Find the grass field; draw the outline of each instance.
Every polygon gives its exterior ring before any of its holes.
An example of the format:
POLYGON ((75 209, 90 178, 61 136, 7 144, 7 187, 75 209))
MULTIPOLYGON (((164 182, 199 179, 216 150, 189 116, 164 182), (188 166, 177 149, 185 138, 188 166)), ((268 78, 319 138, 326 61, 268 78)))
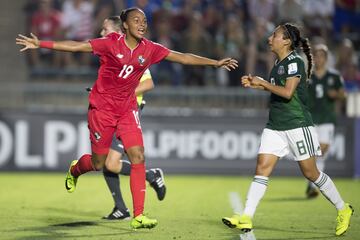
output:
MULTIPOLYGON (((240 239, 240 230, 226 228, 221 221, 221 217, 232 215, 232 209, 229 198, 229 192, 237 192, 244 200, 251 178, 214 176, 166 176, 166 182, 168 189, 168 193, 164 201, 159 203, 153 190, 148 187, 145 209, 149 216, 157 217, 159 224, 155 229, 132 231, 129 226, 129 221, 121 221, 111 222, 99 219, 104 215, 110 212, 113 206, 112 199, 100 174, 86 174, 79 179, 78 188, 74 194, 68 194, 64 188, 64 174, 52 173, 0 173, 1 188, 0 193, 0 239, 114 239, 141 240, 175 240, 202 239, 231 240, 240 239)), ((286 178, 272 177, 270 181, 270 186, 265 197, 258 208, 254 221, 256 239, 278 240, 283 239, 337 239, 334 234, 336 211, 323 197, 313 200, 304 200, 305 181, 301 178, 286 178)), ((345 199, 353 204, 355 211, 352 221, 351 228, 342 239, 360 239, 360 181, 345 179, 334 179, 345 199)), ((122 191, 129 208, 131 208, 131 200, 129 192, 128 177, 122 177, 122 191)))

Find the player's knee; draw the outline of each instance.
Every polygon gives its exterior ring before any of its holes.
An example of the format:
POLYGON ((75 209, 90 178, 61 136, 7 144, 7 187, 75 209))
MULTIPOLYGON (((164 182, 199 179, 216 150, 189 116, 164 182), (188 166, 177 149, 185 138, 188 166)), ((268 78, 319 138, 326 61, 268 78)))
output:
POLYGON ((264 163, 260 163, 260 165, 258 162, 256 169, 256 175, 264 176, 268 176, 268 175, 271 170, 271 168, 268 164, 264 163))
POLYGON ((318 178, 320 174, 318 171, 314 171, 306 170, 307 171, 303 171, 303 173, 304 177, 308 179, 310 181, 315 182, 318 178))
POLYGON ((102 169, 104 167, 105 161, 101 159, 96 158, 92 158, 92 164, 95 170, 98 171, 102 169))
POLYGON ((116 162, 116 161, 109 159, 108 158, 105 162, 105 164, 104 164, 107 170, 114 172, 118 171, 119 167, 119 161, 116 162))
POLYGON ((110 171, 111 171, 111 170, 113 166, 113 165, 108 159, 104 162, 106 163, 104 164, 106 169, 110 171))
POLYGON ((145 159, 144 157, 144 153, 140 151, 135 151, 137 152, 133 152, 130 157, 131 164, 132 163, 136 164, 140 164, 144 163, 145 159))

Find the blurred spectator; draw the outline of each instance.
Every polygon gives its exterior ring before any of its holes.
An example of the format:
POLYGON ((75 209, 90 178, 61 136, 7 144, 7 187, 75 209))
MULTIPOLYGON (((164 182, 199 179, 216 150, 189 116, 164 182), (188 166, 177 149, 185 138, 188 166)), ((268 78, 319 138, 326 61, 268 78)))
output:
POLYGON ((250 17, 254 24, 256 25, 258 21, 264 21, 273 23, 276 22, 277 8, 276 2, 273 0, 251 0, 249 1, 248 2, 248 9, 250 17))
POLYGON ((127 5, 127 8, 132 7, 138 7, 143 10, 147 18, 148 23, 150 26, 151 29, 152 25, 152 20, 153 13, 157 11, 161 6, 162 5, 162 1, 160 0, 128 0, 126 1, 127 5))
POLYGON ((335 14, 333 22, 334 24, 334 30, 337 35, 341 35, 351 37, 355 40, 359 40, 360 36, 360 0, 336 0, 335 9, 335 14), (352 32, 357 36, 350 36, 352 32))
POLYGON ((219 26, 221 25, 222 21, 221 16, 219 15, 215 5, 208 5, 204 11, 203 16, 203 23, 204 27, 209 34, 213 36, 215 36, 219 26))
MULTIPOLYGON (((31 22, 30 31, 36 35, 39 39, 46 40, 55 40, 60 38, 61 29, 60 26, 60 21, 61 13, 53 8, 53 0, 40 0, 39 3, 38 10, 34 12, 31 18, 31 22)), ((44 63, 48 63, 46 67, 60 67, 61 61, 61 52, 56 52, 50 51, 47 49, 43 48, 38 51, 30 51, 30 65, 36 69, 40 69, 44 63)))
MULTIPOLYGON (((182 84, 183 80, 183 76, 182 71, 183 70, 182 65, 170 62, 171 61, 161 61, 159 64, 152 66, 152 72, 153 78, 156 84, 177 86, 182 84)), ((175 32, 171 32, 171 22, 168 20, 166 15, 161 15, 163 16, 162 20, 157 20, 156 22, 153 40, 161 44, 170 49, 180 49, 179 42, 179 35, 175 32)))
MULTIPOLYGON (((194 12, 190 23, 189 28, 183 35, 181 41, 181 47, 182 52, 191 52, 198 55, 206 56, 212 58, 214 55, 214 51, 212 39, 209 35, 205 30, 202 24, 202 15, 198 12, 194 12)), ((202 86, 206 84, 205 79, 205 67, 199 67, 195 68, 190 66, 184 66, 185 72, 185 85, 195 85, 202 86)))
POLYGON ((337 59, 336 68, 340 71, 344 78, 345 82, 347 86, 353 85, 355 81, 355 85, 357 84, 356 79, 357 81, 358 68, 357 70, 358 64, 358 57, 354 48, 354 46, 351 40, 346 38, 341 43, 338 49, 337 54, 337 59))
POLYGON ((314 35, 319 33, 323 38, 328 39, 329 35, 332 30, 332 17, 334 13, 334 0, 315 0, 317 1, 309 0, 303 0, 303 7, 304 15, 303 20, 306 27, 308 31, 308 35, 314 35))
MULTIPOLYGON (((334 49, 340 50, 329 57, 330 66, 336 66, 348 82, 357 83, 359 68, 357 53, 360 40, 360 26, 359 22, 360 0, 225 0, 221 1, 211 0, 39 0, 27 0, 25 7, 27 18, 26 26, 28 32, 32 31, 37 34, 43 39, 56 39, 61 34, 65 34, 67 39, 84 41, 98 35, 103 19, 111 15, 119 15, 124 8, 136 6, 142 8, 147 16, 149 25, 147 37, 172 49, 187 52, 189 51, 214 58, 233 57, 239 61, 239 68, 231 72, 223 71, 219 69, 186 67, 166 61, 152 67, 156 83, 162 85, 208 85, 215 84, 225 86, 237 86, 239 77, 244 73, 252 73, 257 72, 266 77, 274 63, 274 59, 267 45, 267 40, 273 29, 274 23, 295 22, 302 26, 305 20, 304 30, 310 30, 308 36, 312 42, 320 41, 334 49), (344 40, 338 49, 336 42, 345 37, 352 40, 344 40), (59 31, 59 15, 63 15, 61 26, 63 31, 59 31), (336 38, 330 35, 332 28, 337 33, 336 38)), ((61 74, 89 74, 89 64, 91 55, 74 55, 68 54, 64 59, 66 71, 57 71, 61 74), (86 66, 78 69, 77 65, 86 66)), ((58 57, 50 55, 45 49, 44 57, 29 53, 29 63, 34 66, 40 66, 39 59, 53 66, 63 65, 58 57)))
POLYGON ((278 11, 277 9, 278 15, 278 22, 281 23, 292 22, 300 25, 302 22, 304 12, 303 14, 302 0, 280 0, 278 4, 278 11))
MULTIPOLYGON (((65 32, 65 37, 70 40, 81 41, 85 41, 93 37, 94 29, 93 22, 94 24, 94 19, 93 15, 94 11, 94 6, 92 2, 85 0, 65 0, 63 7, 63 11, 62 26, 65 32)), ((91 58, 91 55, 87 54, 83 54, 75 55, 71 53, 65 53, 65 66, 69 68, 73 68, 77 65, 74 60, 74 56, 78 56, 78 63, 85 69, 89 67, 91 58)))
POLYGON ((99 36, 102 26, 104 19, 108 18, 109 16, 120 15, 119 11, 117 14, 116 9, 116 5, 114 1, 112 0, 93 0, 95 6, 94 15, 94 21, 95 19, 94 26, 94 36, 99 36))
MULTIPOLYGON (((244 74, 244 70, 246 50, 246 42, 244 28, 243 24, 238 16, 234 15, 229 15, 224 25, 223 25, 225 29, 223 31, 219 31, 216 37, 216 46, 217 54, 220 58, 229 57, 236 58, 239 62, 239 68, 236 69, 228 73, 228 79, 217 79, 220 85, 236 86, 240 86, 240 79, 242 74, 244 74)), ((218 71, 222 71, 222 69, 218 69, 218 71)))
POLYGON ((260 76, 267 77, 270 73, 270 71, 273 66, 274 62, 274 55, 270 51, 268 44, 268 38, 274 29, 274 25, 273 24, 262 19, 258 19, 254 29, 249 32, 249 39, 247 47, 247 52, 246 73, 250 74, 254 74, 256 71, 260 76))

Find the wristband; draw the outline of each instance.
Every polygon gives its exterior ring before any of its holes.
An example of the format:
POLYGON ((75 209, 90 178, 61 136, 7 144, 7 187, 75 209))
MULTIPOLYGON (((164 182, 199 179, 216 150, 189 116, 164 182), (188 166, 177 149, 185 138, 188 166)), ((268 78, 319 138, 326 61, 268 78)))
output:
POLYGON ((44 48, 53 49, 54 45, 54 42, 52 41, 40 41, 39 47, 40 46, 42 48, 44 48))

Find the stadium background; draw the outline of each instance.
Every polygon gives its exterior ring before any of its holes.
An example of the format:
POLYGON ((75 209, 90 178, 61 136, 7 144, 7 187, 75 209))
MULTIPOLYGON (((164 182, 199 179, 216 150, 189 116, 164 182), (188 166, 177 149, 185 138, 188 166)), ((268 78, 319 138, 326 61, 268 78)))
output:
MULTIPOLYGON (((0 184, 0 239, 165 239, 228 239, 238 239, 241 232, 228 228, 221 223, 221 217, 229 215, 241 205, 253 175, 260 134, 267 119, 268 93, 243 89, 239 84, 239 77, 245 73, 255 73, 265 78, 274 58, 268 51, 264 41, 275 25, 285 21, 293 21, 301 25, 312 42, 325 42, 331 50, 330 64, 341 71, 345 79, 348 96, 346 102, 338 105, 338 126, 326 171, 335 181, 343 197, 355 207, 352 228, 342 239, 358 239, 360 222, 358 211, 360 204, 359 180, 360 174, 360 75, 359 63, 360 39, 359 21, 360 5, 359 0, 259 0, 189 1, 63 0, 2 0, 0 4, 1 43, 0 48, 0 184), (156 88, 147 94, 142 123, 144 131, 148 166, 162 167, 165 171, 168 193, 165 201, 158 202, 153 191, 147 191, 146 210, 160 221, 159 226, 151 231, 130 231, 128 222, 108 222, 100 220, 114 205, 100 173, 84 175, 76 192, 68 195, 63 186, 65 174, 70 161, 89 150, 86 120, 87 96, 85 88, 91 86, 96 78, 97 60, 89 54, 85 56, 39 51, 20 53, 14 41, 18 33, 29 34, 30 30, 46 39, 72 39, 83 40, 97 35, 102 20, 109 15, 118 14, 122 8, 138 5, 144 9, 150 22, 148 37, 175 50, 195 53, 215 58, 227 56, 235 57, 241 63, 238 71, 228 73, 218 69, 181 66, 164 62, 151 68, 156 88), (50 13, 51 21, 42 21, 38 9, 50 13), (73 1, 82 6, 80 13, 70 6, 73 1)), ((295 162, 284 159, 278 163, 267 194, 260 206, 256 218, 256 239, 333 239, 335 212, 323 196, 313 201, 304 200, 305 183, 295 162)), ((121 176, 121 185, 125 202, 130 206, 131 196, 127 177, 121 176)))
MULTIPOLYGON (((148 37, 172 49, 217 58, 228 56, 238 59, 240 67, 236 71, 228 73, 222 70, 204 67, 185 67, 164 61, 151 69, 156 88, 146 95, 147 105, 144 111, 142 122, 145 135, 147 161, 149 166, 159 166, 169 173, 211 173, 252 175, 260 134, 266 120, 268 94, 260 91, 251 91, 241 88, 239 79, 242 74, 251 73, 266 77, 274 59, 266 46, 266 39, 273 27, 282 22, 291 21, 299 24, 313 43, 322 42, 328 44, 331 51, 329 64, 344 75, 348 95, 347 102, 338 104, 339 119, 335 141, 332 147, 327 171, 334 176, 360 176, 360 153, 356 146, 360 146, 360 117, 359 23, 359 1, 301 1, 297 0, 281 1, 262 0, 256 1, 235 0, 219 1, 173 1, 65 0, 31 0, 27 1, 1 1, 2 44, 1 48, 0 131, 0 171, 64 171, 70 160, 89 150, 86 125, 87 95, 85 88, 92 85, 96 78, 97 60, 93 55, 54 53, 44 50, 19 53, 14 40, 18 33, 34 32, 42 39, 67 39, 84 40, 98 36, 102 21, 106 16, 117 14, 124 8, 136 5, 144 8, 149 20, 148 37)), ((296 165, 284 159, 275 174, 284 175, 297 175, 296 165)))

